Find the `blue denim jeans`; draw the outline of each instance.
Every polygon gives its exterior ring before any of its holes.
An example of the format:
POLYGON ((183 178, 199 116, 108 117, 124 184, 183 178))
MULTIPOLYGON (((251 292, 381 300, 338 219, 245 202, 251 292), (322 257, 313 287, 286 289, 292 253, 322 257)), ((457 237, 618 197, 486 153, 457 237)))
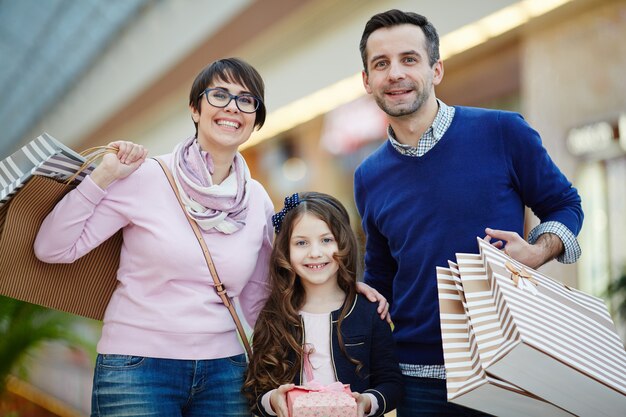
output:
POLYGON ((447 402, 447 398, 446 381, 441 379, 421 378, 403 376, 404 388, 405 394, 397 408, 397 417, 438 416, 457 416, 468 417, 489 416, 488 414, 451 403, 447 402))
POLYGON ((184 360, 162 359, 122 355, 98 355, 94 375, 92 398, 92 417, 145 416, 182 417, 227 416, 236 417, 251 416, 246 400, 241 392, 246 366, 245 354, 211 360, 184 360))

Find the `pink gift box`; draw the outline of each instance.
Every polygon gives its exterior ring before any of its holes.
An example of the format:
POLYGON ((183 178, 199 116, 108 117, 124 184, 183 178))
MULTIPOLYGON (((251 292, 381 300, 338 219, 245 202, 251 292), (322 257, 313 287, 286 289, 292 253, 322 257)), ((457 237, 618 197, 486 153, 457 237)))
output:
POLYGON ((290 417, 356 417, 357 413, 357 409, 356 400, 352 397, 349 385, 345 385, 343 391, 339 390, 314 390, 300 386, 295 388, 287 393, 288 407, 290 417))

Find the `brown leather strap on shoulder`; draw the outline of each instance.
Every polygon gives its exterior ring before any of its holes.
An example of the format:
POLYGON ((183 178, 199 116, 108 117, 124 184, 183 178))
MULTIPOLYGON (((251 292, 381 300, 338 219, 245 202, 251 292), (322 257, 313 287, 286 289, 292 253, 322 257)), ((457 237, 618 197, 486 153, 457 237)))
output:
POLYGON ((201 247, 208 267, 214 282, 214 286, 217 293, 220 297, 223 303, 228 309, 234 321, 248 357, 250 357, 252 353, 250 345, 233 303, 228 295, 226 290, 220 280, 209 250, 198 226, 196 222, 188 215, 173 177, 169 169, 161 159, 155 157, 154 159, 158 162, 164 172, 189 223, 196 237, 198 242, 201 247))

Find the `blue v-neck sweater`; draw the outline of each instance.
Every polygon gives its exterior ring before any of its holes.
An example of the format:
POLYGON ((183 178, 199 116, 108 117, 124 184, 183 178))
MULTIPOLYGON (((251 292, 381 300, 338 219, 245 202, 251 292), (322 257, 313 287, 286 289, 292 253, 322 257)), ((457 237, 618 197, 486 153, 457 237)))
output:
POLYGON ((443 364, 443 359, 436 280, 436 266, 448 267, 447 260, 454 260, 456 252, 477 253, 476 236, 484 237, 486 227, 523 233, 524 219, 524 206, 529 206, 541 221, 559 221, 577 236, 581 226, 583 215, 577 191, 554 164, 543 147, 539 135, 517 113, 464 107, 457 107, 452 124, 437 144, 422 157, 403 156, 387 140, 357 168, 355 175, 355 199, 366 235, 365 282, 377 289, 391 302, 391 313, 400 362, 410 364, 443 364))

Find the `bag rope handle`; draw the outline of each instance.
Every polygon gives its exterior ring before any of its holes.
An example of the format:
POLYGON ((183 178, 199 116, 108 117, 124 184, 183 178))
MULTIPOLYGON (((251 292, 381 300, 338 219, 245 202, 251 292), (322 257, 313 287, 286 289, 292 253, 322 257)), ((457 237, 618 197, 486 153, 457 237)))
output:
POLYGON ((80 155, 86 158, 85 160, 74 174, 65 181, 66 184, 70 184, 88 167, 94 162, 109 153, 117 153, 119 149, 115 147, 107 146, 95 146, 97 147, 92 147, 80 152, 80 155))

